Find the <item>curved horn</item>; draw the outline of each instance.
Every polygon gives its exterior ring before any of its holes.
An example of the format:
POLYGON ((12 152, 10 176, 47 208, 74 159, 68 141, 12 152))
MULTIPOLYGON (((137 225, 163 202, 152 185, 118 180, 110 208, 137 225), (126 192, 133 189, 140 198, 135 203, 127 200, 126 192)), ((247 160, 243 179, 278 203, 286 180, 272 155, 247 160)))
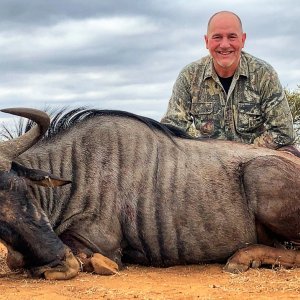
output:
POLYGON ((37 142, 43 135, 47 130, 50 124, 50 118, 46 113, 36 109, 24 108, 10 108, 6 109, 1 109, 0 111, 27 118, 37 123, 37 125, 32 128, 27 132, 21 136, 12 140, 6 141, 0 143, 0 170, 5 171, 9 171, 11 167, 12 160, 27 150, 37 142))

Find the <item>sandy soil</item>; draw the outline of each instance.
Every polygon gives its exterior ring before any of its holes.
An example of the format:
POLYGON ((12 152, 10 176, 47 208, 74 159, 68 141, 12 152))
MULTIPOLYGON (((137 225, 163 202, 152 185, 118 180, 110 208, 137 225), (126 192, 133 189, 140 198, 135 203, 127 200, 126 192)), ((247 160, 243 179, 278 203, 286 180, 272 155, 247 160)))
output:
POLYGON ((113 276, 102 276, 91 274, 81 273, 76 278, 66 281, 51 281, 31 279, 25 274, 16 274, 9 271, 5 263, 6 249, 1 245, 0 250, 0 299, 16 299, 29 300, 41 299, 45 300, 76 299, 207 299, 300 299, 300 269, 288 270, 277 270, 267 269, 251 270, 245 273, 236 275, 223 272, 221 265, 200 265, 172 267, 164 269, 130 266, 113 276))

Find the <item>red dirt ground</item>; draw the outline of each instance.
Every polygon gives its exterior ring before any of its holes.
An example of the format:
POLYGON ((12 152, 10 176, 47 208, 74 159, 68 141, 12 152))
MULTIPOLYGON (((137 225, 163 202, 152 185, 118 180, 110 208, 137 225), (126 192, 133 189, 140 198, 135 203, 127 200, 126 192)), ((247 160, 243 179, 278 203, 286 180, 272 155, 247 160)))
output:
POLYGON ((49 281, 32 279, 23 274, 16 274, 9 271, 5 263, 6 249, 1 245, 0 250, 0 299, 16 300, 15 299, 29 300, 42 299, 40 300, 91 299, 208 299, 300 299, 300 269, 288 270, 279 270, 265 269, 251 270, 242 274, 235 275, 223 272, 221 264, 181 266, 162 269, 136 266, 130 266, 113 276, 102 276, 84 273, 80 273, 76 278, 66 281, 49 281))

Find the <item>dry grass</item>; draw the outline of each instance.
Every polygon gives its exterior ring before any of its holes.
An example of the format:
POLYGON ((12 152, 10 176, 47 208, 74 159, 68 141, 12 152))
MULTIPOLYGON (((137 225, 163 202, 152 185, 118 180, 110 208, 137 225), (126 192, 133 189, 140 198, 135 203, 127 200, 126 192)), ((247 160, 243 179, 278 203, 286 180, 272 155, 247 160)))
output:
POLYGON ((10 272, 10 270, 7 265, 6 262, 6 258, 7 252, 4 246, 0 244, 0 274, 4 274, 8 272, 10 272))
POLYGON ((79 299, 190 299, 272 299, 300 299, 300 269, 291 270, 281 269, 253 269, 241 274, 230 274, 223 271, 221 265, 197 265, 173 267, 164 269, 135 266, 130 266, 114 276, 104 276, 82 273, 74 279, 66 281, 54 281, 38 280, 30 278, 24 273, 14 273, 9 270, 6 264, 6 251, 0 247, 0 299, 37 299, 41 300, 68 299, 74 300, 79 299))

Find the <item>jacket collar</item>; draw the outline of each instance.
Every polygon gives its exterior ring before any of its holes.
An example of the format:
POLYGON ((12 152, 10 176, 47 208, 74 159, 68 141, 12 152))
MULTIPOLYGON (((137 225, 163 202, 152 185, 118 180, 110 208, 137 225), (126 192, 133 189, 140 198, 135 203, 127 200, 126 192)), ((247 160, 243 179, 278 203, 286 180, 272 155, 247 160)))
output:
MULTIPOLYGON (((245 52, 242 51, 240 60, 239 65, 234 75, 234 78, 237 79, 241 76, 249 77, 249 71, 246 57, 245 52)), ((204 80, 211 77, 216 81, 218 77, 215 70, 213 66, 213 60, 211 56, 209 56, 211 55, 207 56, 207 61, 204 73, 203 80, 204 80)))

